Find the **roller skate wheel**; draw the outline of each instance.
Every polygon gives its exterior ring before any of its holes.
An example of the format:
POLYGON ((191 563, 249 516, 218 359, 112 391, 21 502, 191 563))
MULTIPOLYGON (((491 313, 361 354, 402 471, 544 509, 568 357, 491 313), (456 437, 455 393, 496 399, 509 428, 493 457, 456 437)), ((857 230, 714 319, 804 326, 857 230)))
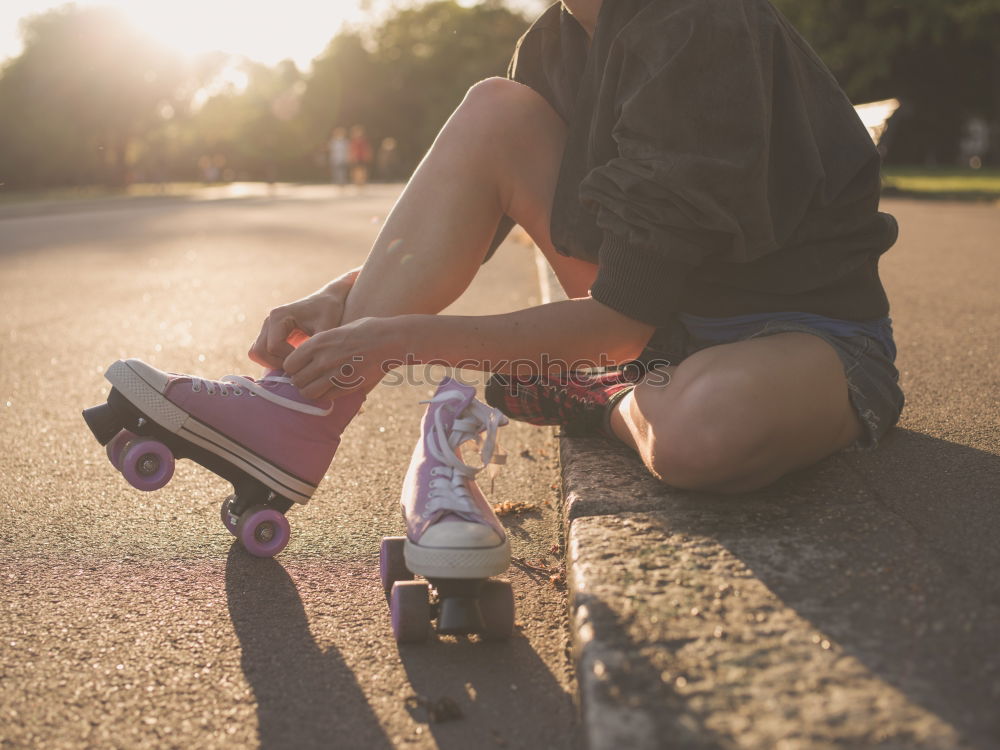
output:
POLYGON ((514 632, 515 612, 514 598, 511 584, 503 581, 488 580, 483 583, 480 591, 479 604, 485 629, 480 633, 485 640, 508 640, 514 632))
POLYGON ((412 580, 414 576, 406 567, 404 557, 404 549, 405 537, 384 537, 381 542, 380 549, 380 577, 383 589, 388 598, 395 582, 400 581, 412 580))
POLYGON ((422 581, 397 581, 392 587, 390 597, 390 608, 392 628, 397 643, 420 643, 427 639, 430 623, 429 584, 422 581))
POLYGON ((236 525, 235 535, 249 554, 258 557, 272 557, 282 551, 288 543, 290 535, 290 528, 287 518, 278 510, 261 506, 253 506, 245 511, 240 517, 236 525))
POLYGON ((122 460, 125 448, 129 442, 138 438, 138 436, 131 432, 123 429, 117 433, 107 445, 106 450, 109 460, 116 470, 122 471, 122 460))
POLYGON ((126 480, 135 488, 144 491, 153 491, 161 488, 169 482, 174 470, 174 456, 167 446, 155 440, 139 438, 128 442, 121 456, 121 470, 126 480))

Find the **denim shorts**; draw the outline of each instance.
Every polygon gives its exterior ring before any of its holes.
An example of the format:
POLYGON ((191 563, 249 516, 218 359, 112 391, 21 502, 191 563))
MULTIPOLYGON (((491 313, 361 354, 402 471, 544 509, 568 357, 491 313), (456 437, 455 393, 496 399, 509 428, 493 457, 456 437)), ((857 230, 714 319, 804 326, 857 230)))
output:
POLYGON ((861 422, 863 433, 850 450, 866 451, 874 448, 882 437, 898 420, 904 404, 904 395, 898 384, 898 372, 895 366, 896 348, 893 338, 891 320, 887 318, 865 321, 846 321, 808 313, 778 312, 722 318, 709 318, 684 314, 678 316, 673 325, 656 330, 641 357, 644 362, 663 361, 675 365, 696 352, 712 346, 788 332, 800 332, 817 336, 831 345, 841 360, 847 380, 850 401, 861 422))

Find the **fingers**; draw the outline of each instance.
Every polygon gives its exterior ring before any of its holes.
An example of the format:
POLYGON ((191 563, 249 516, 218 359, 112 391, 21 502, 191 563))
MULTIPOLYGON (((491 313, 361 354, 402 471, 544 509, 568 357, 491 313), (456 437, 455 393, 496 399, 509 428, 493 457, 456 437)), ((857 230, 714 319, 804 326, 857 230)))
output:
POLYGON ((309 398, 318 398, 333 385, 329 380, 324 367, 314 360, 307 363, 293 373, 286 370, 286 374, 290 376, 293 384, 303 395, 309 398))
POLYGON ((308 335, 298 327, 293 316, 279 308, 272 311, 262 325, 260 333, 248 352, 249 359, 265 367, 282 369, 285 358, 301 343, 308 339, 308 335))
POLYGON ((293 383, 305 397, 312 399, 331 398, 364 386, 370 378, 364 365, 365 358, 360 354, 340 354, 342 343, 333 330, 312 337, 289 355, 284 362, 284 370, 291 378, 293 383))
POLYGON ((344 393, 354 390, 364 384, 365 380, 359 373, 355 367, 348 362, 341 363, 331 370, 314 360, 310 362, 291 376, 292 382, 304 397, 311 399, 318 400, 325 398, 333 398, 344 393))
POLYGON ((267 333, 269 324, 266 319, 257 338, 251 346, 248 352, 248 357, 254 362, 266 368, 275 369, 281 369, 282 365, 282 358, 272 355, 267 348, 267 333))
POLYGON ((283 362, 283 367, 287 375, 293 376, 313 362, 320 336, 316 336, 311 339, 304 342, 298 347, 293 349, 285 358, 283 362))
POLYGON ((329 348, 321 346, 322 342, 321 335, 305 342, 284 359, 284 370, 303 396, 312 399, 321 399, 332 386, 328 374, 334 361, 329 352, 329 348))
POLYGON ((292 316, 286 314, 280 317, 269 318, 266 337, 266 352, 272 358, 282 363, 293 350, 293 346, 287 342, 288 337, 296 328, 296 323, 292 316))
POLYGON ((308 334, 296 326, 286 338, 286 341, 295 349, 308 340, 310 334, 308 334))
POLYGON ((349 364, 340 368, 341 374, 330 375, 324 371, 320 370, 318 376, 314 371, 300 378, 293 377, 293 382, 303 396, 312 400, 331 400, 352 392, 360 390, 367 392, 374 388, 384 374, 381 370, 358 369, 349 364), (299 386, 296 380, 302 380, 305 385, 299 386), (312 378, 308 383, 304 382, 306 378, 312 378), (351 372, 350 377, 342 373, 351 372))

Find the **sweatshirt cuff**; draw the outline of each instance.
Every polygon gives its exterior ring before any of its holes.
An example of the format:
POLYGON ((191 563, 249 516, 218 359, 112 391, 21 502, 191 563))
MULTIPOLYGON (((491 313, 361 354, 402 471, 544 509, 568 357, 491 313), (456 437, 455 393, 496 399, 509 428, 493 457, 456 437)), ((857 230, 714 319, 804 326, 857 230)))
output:
POLYGON ((679 305, 679 294, 685 278, 690 270, 689 266, 629 245, 627 241, 607 231, 599 252, 598 274, 591 290, 592 298, 632 319, 657 327, 668 325, 674 317, 679 305))

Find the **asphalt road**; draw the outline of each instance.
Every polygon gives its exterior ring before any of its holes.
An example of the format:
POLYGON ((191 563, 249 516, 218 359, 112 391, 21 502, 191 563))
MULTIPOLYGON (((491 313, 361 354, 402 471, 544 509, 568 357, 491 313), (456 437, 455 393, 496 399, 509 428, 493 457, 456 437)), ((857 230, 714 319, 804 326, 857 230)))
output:
MULTIPOLYGON (((153 494, 138 493, 115 472, 79 417, 81 409, 102 401, 108 388, 101 373, 117 357, 137 356, 161 368, 207 376, 258 372, 243 356, 269 307, 301 295, 362 260, 399 188, 375 186, 360 194, 279 186, 275 194, 206 194, 197 199, 119 200, 9 207, 0 210, 0 420, 4 449, 0 455, 0 747, 160 747, 369 748, 572 747, 578 743, 572 670, 568 655, 565 591, 526 565, 510 569, 518 607, 518 633, 505 645, 446 637, 422 646, 396 647, 376 572, 379 538, 403 530, 397 503, 399 488, 434 373, 411 371, 411 384, 379 387, 349 429, 327 478, 310 505, 291 510, 292 540, 273 561, 248 557, 219 523, 218 508, 229 486, 200 467, 182 461, 170 485, 153 494), (450 697, 463 717, 434 722, 433 703, 450 697)), ((516 557, 560 561, 557 460, 552 432, 513 425, 503 432, 509 466, 485 489, 492 500, 525 500, 538 510, 507 519, 516 557)), ((538 303, 533 250, 510 240, 456 308, 471 314, 500 311, 538 303)))

